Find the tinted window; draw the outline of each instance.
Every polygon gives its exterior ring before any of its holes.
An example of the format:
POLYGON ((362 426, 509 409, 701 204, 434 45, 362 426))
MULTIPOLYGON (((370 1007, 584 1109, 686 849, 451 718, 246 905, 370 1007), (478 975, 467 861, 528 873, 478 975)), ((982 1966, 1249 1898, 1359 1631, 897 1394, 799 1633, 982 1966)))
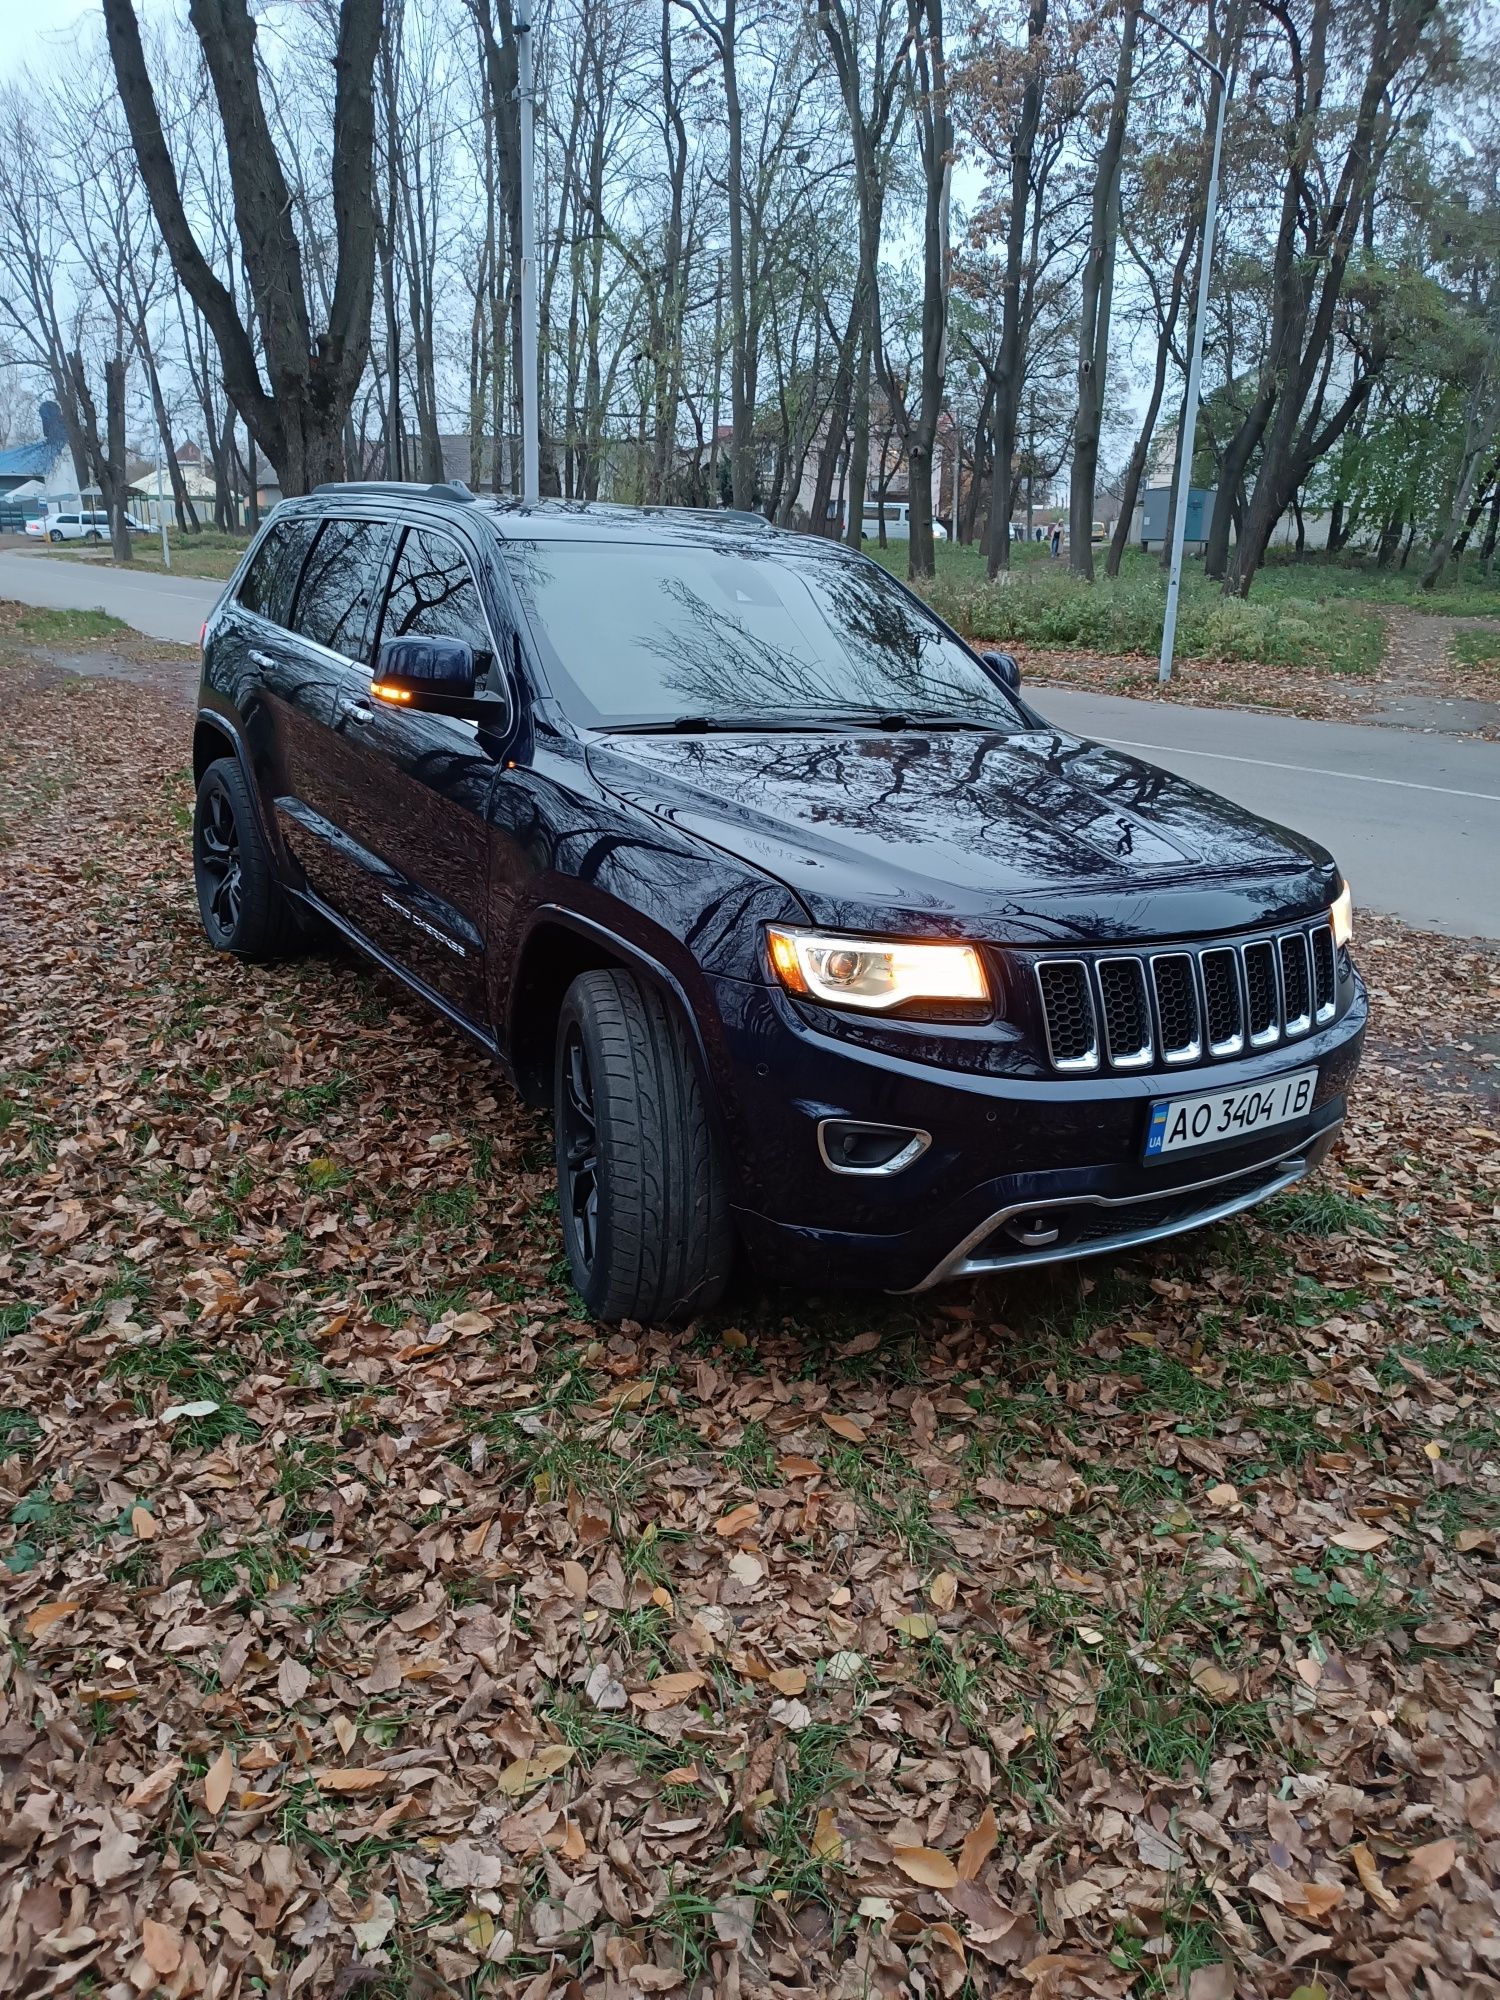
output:
POLYGON ((446 637, 467 640, 473 651, 477 676, 483 676, 493 664, 492 642, 476 584, 464 553, 449 537, 423 529, 411 529, 404 538, 381 625, 381 642, 407 636, 446 637))
POLYGON ((295 588, 301 564, 316 523, 304 518, 273 522, 253 556, 239 589, 238 600, 246 609, 277 624, 286 625, 291 594, 295 588))
POLYGON ((835 553, 825 544, 767 537, 763 545, 727 540, 669 544, 560 541, 504 542, 502 547, 557 694, 574 718, 590 725, 691 716, 782 716, 831 711, 964 713, 1014 728, 1019 714, 976 658, 874 562, 835 553))
POLYGON ((321 526, 305 565, 297 594, 293 626, 304 636, 353 660, 368 662, 366 642, 371 610, 383 578, 383 558, 390 531, 385 523, 327 520, 321 526))

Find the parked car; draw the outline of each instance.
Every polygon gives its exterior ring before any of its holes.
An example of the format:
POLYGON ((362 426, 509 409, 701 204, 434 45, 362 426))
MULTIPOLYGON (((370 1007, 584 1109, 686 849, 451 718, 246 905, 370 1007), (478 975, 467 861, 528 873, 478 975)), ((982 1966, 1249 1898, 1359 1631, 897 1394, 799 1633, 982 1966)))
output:
MULTIPOLYGON (((908 504, 904 502, 887 502, 884 511, 886 541, 910 540, 910 521, 908 504)), ((879 542, 881 511, 875 503, 867 502, 862 521, 862 535, 865 540, 879 542)), ((947 529, 942 522, 934 519, 932 525, 933 539, 940 541, 948 539, 947 529)))
POLYGON ((402 979, 494 1059, 528 1100, 553 1106, 562 1232, 577 1292, 601 1319, 681 1317, 719 1297, 738 1250, 787 1282, 918 1290, 941 1281, 1147 1244, 1245 1209, 1314 1170, 1334 1143, 1360 1053, 1367 999, 1350 957, 1350 893, 1324 849, 1165 771, 1051 725, 1025 702, 1010 658, 974 652, 881 566, 831 542, 703 513, 474 499, 460 488, 334 487, 278 506, 207 623, 195 739, 194 867, 203 926, 212 945, 254 961, 306 947, 320 918, 402 979))
MULTIPOLYGON (((95 509, 49 514, 36 523, 28 523, 25 531, 30 535, 44 535, 52 543, 81 540, 91 543, 98 543, 108 539, 111 531, 107 510, 95 509)), ((124 518, 127 527, 134 533, 147 533, 146 524, 128 512, 124 518)))

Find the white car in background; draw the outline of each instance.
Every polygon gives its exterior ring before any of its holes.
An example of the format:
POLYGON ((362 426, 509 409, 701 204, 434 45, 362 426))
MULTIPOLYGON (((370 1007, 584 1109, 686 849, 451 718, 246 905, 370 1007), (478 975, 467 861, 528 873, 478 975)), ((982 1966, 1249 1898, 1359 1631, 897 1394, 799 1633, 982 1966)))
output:
MULTIPOLYGON (((910 524, 908 506, 903 502, 888 502, 884 510, 886 538, 888 542, 910 539, 910 524)), ((878 542, 880 533, 880 510, 875 503, 867 503, 862 522, 862 535, 865 540, 878 542)), ((934 541, 948 540, 948 531, 941 521, 934 519, 931 525, 934 541)))
MULTIPOLYGON (((108 512, 102 509, 57 512, 26 523, 25 533, 35 538, 45 537, 49 542, 82 541, 98 543, 108 539, 110 532, 108 512)), ((146 524, 127 512, 124 522, 132 532, 141 533, 147 532, 146 524)))

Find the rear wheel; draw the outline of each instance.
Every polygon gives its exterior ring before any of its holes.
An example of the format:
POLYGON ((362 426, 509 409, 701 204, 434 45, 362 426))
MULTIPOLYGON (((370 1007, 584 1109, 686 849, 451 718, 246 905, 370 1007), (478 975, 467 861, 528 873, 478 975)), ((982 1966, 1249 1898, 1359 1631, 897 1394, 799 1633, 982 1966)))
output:
POLYGON ((591 1313, 601 1319, 674 1320, 712 1306, 724 1292, 733 1262, 733 1235, 724 1174, 695 1062, 679 1017, 656 990, 624 971, 602 970, 582 974, 571 986, 561 1009, 556 1050, 555 1103, 556 1157, 563 1236, 575 1287, 591 1313))
POLYGON ((195 881, 203 930, 214 947, 250 961, 288 956, 299 948, 300 936, 293 907, 276 880, 256 808, 237 760, 223 757, 208 766, 198 787, 193 826, 195 881))
POLYGON ((64 538, 60 530, 53 530, 49 532, 48 538, 51 543, 60 544, 64 538))
POLYGON ((87 533, 85 539, 91 543, 101 543, 102 537, 99 531, 91 529, 87 533))

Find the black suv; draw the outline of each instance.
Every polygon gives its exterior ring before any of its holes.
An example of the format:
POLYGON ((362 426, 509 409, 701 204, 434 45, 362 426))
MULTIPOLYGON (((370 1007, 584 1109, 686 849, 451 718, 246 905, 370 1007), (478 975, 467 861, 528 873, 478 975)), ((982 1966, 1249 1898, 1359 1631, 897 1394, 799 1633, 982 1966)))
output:
POLYGON ((776 1278, 903 1290, 1148 1242, 1242 1210, 1316 1167, 1334 1140, 1359 1054, 1367 1002, 1349 956, 1350 898, 1325 850, 1159 769, 1051 726, 1022 700, 1012 660, 974 652, 884 569, 844 548, 731 514, 476 499, 461 488, 350 484, 278 506, 207 624, 195 741, 195 878, 211 943, 250 959, 287 952, 322 918, 403 979, 493 1055, 526 1099, 553 1105, 563 1235, 578 1293, 602 1319, 678 1317, 714 1301, 740 1247, 776 1278))

